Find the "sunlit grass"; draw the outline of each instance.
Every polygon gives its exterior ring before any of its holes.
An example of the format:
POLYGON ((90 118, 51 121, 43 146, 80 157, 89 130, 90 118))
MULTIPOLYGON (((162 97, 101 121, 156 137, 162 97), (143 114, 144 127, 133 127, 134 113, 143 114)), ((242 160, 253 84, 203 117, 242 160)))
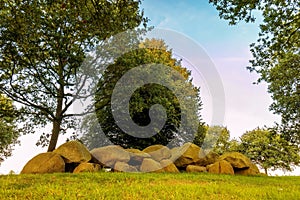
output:
POLYGON ((0 198, 3 199, 136 199, 233 199, 299 199, 300 195, 300 177, 272 177, 258 176, 252 177, 208 174, 206 173, 190 174, 186 173, 176 174, 155 174, 151 173, 145 174, 115 173, 102 173, 66 174, 28 175, 14 175, 0 176, 0 198))

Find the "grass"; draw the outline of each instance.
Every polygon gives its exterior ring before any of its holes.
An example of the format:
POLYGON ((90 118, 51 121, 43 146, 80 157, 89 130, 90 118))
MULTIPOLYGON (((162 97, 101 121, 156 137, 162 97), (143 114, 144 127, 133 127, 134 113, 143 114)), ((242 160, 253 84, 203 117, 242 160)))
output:
POLYGON ((260 199, 300 199, 300 177, 275 177, 255 176, 249 177, 241 176, 217 175, 204 173, 192 174, 187 173, 175 174, 158 174, 150 173, 144 174, 140 173, 136 174, 126 173, 109 173, 101 172, 99 173, 64 174, 28 175, 10 175, 0 176, 0 199, 73 199, 131 199, 135 200, 142 199, 185 199, 189 200, 196 199, 251 199, 255 200, 260 199))

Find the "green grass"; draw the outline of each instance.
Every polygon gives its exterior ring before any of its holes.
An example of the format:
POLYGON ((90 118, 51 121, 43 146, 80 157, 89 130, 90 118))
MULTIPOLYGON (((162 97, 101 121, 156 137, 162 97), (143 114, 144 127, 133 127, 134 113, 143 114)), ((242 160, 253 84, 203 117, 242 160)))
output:
POLYGON ((115 173, 108 173, 102 172, 100 173, 64 174, 30 175, 12 175, 0 176, 0 199, 84 199, 131 199, 135 200, 142 199, 184 199, 188 200, 199 199, 251 199, 255 200, 260 199, 300 199, 300 177, 272 177, 258 176, 252 177, 208 174, 206 173, 190 174, 186 173, 176 174, 157 174, 151 173, 145 174, 115 173))

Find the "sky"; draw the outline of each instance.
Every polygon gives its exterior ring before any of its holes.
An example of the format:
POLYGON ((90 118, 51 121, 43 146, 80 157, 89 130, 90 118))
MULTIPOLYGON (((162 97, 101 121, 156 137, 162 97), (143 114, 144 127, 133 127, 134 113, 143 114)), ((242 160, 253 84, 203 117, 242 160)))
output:
MULTIPOLYGON (((267 92, 267 88, 266 84, 252 84, 257 80, 258 75, 254 73, 250 73, 246 68, 249 64, 249 60, 251 56, 249 45, 257 40, 259 30, 258 23, 252 24, 247 24, 242 22, 235 26, 229 26, 227 22, 219 18, 216 9, 205 0, 143 0, 142 5, 146 17, 150 18, 149 26, 153 26, 162 30, 166 29, 188 38, 202 48, 211 60, 222 82, 225 96, 224 102, 225 110, 225 117, 222 124, 228 128, 232 138, 237 138, 247 131, 260 127, 273 125, 275 121, 279 121, 279 117, 272 114, 269 110, 269 106, 272 100, 267 92)), ((37 154, 47 150, 40 147, 34 146, 38 139, 40 130, 38 130, 36 135, 28 135, 20 137, 21 145, 16 147, 13 152, 13 156, 5 160, 0 167, 0 173, 6 174, 11 170, 19 173, 28 160, 37 154)), ((219 97, 209 95, 211 91, 204 82, 195 76, 193 81, 201 87, 201 96, 203 103, 203 109, 202 113, 203 119, 206 123, 210 124, 211 117, 212 101, 219 97)), ((180 55, 184 57, 189 57, 195 49, 191 48, 180 55)), ((61 137, 58 144, 65 142, 65 137, 61 137)), ((171 43, 177 42, 175 38, 171 43)), ((193 59, 188 61, 193 63, 193 59)), ((195 73, 192 69, 192 75, 195 73)))

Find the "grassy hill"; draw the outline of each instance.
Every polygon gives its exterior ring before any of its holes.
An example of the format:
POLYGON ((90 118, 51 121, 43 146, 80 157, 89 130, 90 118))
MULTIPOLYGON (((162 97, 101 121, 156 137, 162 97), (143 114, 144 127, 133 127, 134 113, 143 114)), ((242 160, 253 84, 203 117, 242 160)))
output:
POLYGON ((73 199, 132 199, 136 200, 141 199, 185 199, 189 200, 198 199, 251 199, 255 200, 260 199, 300 199, 300 177, 277 177, 255 176, 249 177, 241 176, 219 175, 203 173, 193 174, 184 173, 178 174, 161 174, 147 173, 149 174, 112 173, 100 172, 101 173, 63 174, 29 175, 12 175, 0 176, 0 199, 73 199))

